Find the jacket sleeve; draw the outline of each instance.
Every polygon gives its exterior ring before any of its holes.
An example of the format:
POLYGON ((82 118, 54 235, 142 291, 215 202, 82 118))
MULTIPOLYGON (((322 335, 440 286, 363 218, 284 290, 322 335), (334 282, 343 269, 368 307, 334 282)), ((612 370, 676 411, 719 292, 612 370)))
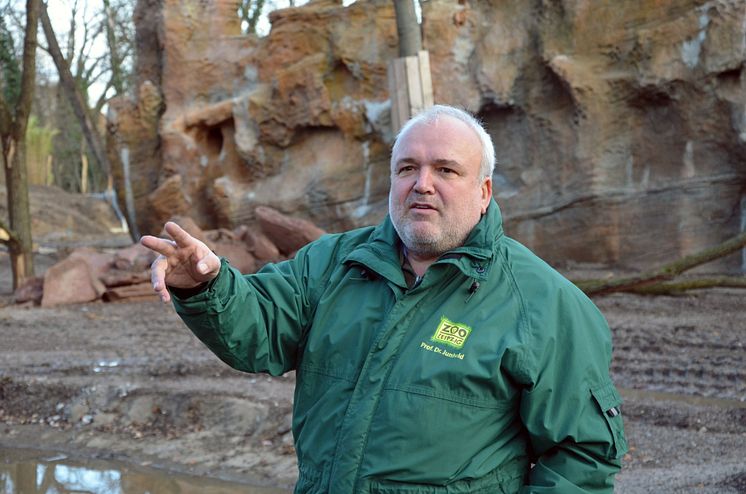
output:
POLYGON ((615 474, 620 470, 622 457, 627 450, 620 411, 621 399, 608 374, 611 356, 611 337, 606 321, 592 302, 567 281, 548 293, 541 304, 534 303, 527 315, 530 328, 529 348, 526 364, 530 382, 522 391, 520 415, 529 435, 535 465, 530 471, 527 484, 521 490, 522 494, 551 493, 555 494, 612 493, 615 474))
POLYGON ((280 375, 295 368, 298 358, 299 346, 304 333, 311 321, 314 307, 311 294, 312 284, 305 250, 300 250, 295 259, 276 264, 269 264, 256 274, 243 275, 222 258, 220 272, 201 293, 185 298, 173 297, 176 311, 193 333, 224 362, 236 369, 248 372, 264 372, 274 375, 280 375))

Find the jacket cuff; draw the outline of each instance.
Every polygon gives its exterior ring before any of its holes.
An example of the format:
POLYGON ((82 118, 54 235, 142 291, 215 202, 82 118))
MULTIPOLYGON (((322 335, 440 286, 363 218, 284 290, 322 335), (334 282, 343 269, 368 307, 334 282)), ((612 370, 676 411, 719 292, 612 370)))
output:
POLYGON ((190 298, 206 290, 210 282, 206 281, 196 286, 191 288, 187 288, 167 287, 171 295, 183 300, 190 298))

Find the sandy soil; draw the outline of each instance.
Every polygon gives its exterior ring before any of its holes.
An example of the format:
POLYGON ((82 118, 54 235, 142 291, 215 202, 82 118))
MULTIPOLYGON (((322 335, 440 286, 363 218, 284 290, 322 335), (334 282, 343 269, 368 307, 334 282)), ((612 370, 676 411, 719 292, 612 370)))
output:
MULTIPOLYGON (((290 426, 294 375, 278 378, 243 374, 230 370, 207 351, 183 325, 168 306, 151 302, 112 304, 97 303, 48 309, 7 305, 0 310, 0 447, 35 447, 101 458, 113 458, 254 484, 291 487, 297 475, 290 426)), ((745 493, 746 489, 746 301, 743 290, 709 290, 686 296, 650 298, 620 294, 595 300, 612 326, 615 350, 612 374, 625 399, 624 412, 630 450, 617 483, 617 493, 745 493)), ((0 297, 8 301, 9 277, 7 256, 0 254, 0 297)), ((38 258, 40 271, 54 259, 38 258)))

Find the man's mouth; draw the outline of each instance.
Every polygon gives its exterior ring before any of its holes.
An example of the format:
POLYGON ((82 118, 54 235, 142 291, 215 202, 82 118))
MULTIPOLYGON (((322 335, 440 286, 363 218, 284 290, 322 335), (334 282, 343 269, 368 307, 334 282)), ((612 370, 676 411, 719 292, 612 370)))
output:
POLYGON ((422 203, 414 203, 410 205, 410 209, 425 210, 435 210, 437 209, 433 206, 428 204, 422 203))

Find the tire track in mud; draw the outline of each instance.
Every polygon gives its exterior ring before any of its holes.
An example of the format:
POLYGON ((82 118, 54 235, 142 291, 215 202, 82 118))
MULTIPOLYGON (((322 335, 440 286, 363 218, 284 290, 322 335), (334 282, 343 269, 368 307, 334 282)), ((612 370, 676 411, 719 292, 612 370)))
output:
POLYGON ((632 327, 623 326, 614 328, 615 349, 612 370, 619 385, 623 387, 679 393, 746 401, 746 354, 741 343, 734 338, 727 342, 698 338, 694 342, 686 333, 679 331, 666 336, 667 328, 632 327))
POLYGON ((594 300, 606 317, 611 328, 614 348, 611 372, 624 400, 622 410, 630 451, 624 456, 622 472, 618 475, 615 493, 620 494, 646 494, 650 492, 675 492, 679 494, 741 494, 746 471, 743 461, 746 450, 746 293, 742 290, 708 290, 679 297, 649 297, 621 294, 594 300))
POLYGON ((708 294, 685 298, 671 297, 655 300, 644 297, 626 296, 598 302, 611 324, 614 347, 614 353, 611 370, 617 384, 622 387, 746 401, 746 303, 741 293, 734 293, 719 297, 708 294))

